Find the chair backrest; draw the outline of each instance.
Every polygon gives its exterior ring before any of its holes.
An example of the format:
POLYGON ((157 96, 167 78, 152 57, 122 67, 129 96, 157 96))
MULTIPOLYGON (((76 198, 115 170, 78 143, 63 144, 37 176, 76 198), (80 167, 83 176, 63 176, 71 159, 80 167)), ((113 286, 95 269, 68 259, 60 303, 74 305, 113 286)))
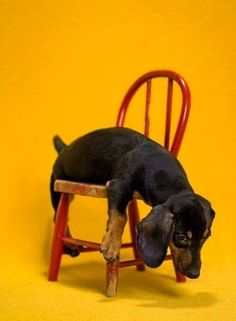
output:
POLYGON ((120 107, 117 119, 116 126, 123 128, 127 111, 127 110, 131 100, 137 91, 141 86, 146 84, 145 113, 144 124, 145 122, 144 131, 145 135, 149 136, 150 118, 150 103, 152 95, 152 80, 155 78, 167 78, 167 93, 166 106, 165 125, 164 142, 164 146, 169 150, 177 157, 183 137, 186 127, 189 115, 191 97, 189 88, 185 80, 178 74, 172 71, 166 70, 158 70, 149 72, 138 78, 129 89, 124 97, 120 107), (182 97, 181 107, 176 130, 174 131, 173 140, 174 141, 170 142, 171 124, 172 108, 173 90, 174 82, 179 86, 181 91, 182 97))

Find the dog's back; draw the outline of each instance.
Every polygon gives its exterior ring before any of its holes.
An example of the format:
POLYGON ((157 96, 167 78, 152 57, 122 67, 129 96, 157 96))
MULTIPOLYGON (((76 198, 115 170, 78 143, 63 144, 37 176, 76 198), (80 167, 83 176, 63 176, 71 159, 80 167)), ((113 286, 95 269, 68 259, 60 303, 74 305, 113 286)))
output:
POLYGON ((133 130, 125 128, 113 127, 115 128, 100 129, 87 134, 77 139, 67 146, 57 134, 53 139, 53 143, 55 148, 59 155, 58 156, 53 167, 50 184, 51 198, 54 209, 56 209, 59 201, 60 193, 54 192, 54 183, 56 179, 67 179, 73 181, 79 181, 100 184, 104 184, 111 179, 117 164, 124 155, 139 145, 151 140, 145 136, 133 130))
POLYGON ((58 136, 55 136, 54 141, 55 147, 59 154, 54 171, 55 176, 57 176, 56 172, 58 167, 60 167, 60 172, 58 175, 64 177, 56 177, 79 181, 104 184, 111 179, 115 168, 122 157, 128 152, 132 150, 136 147, 146 142, 150 142, 150 139, 139 133, 130 129, 114 127, 116 128, 102 129, 91 132, 77 139, 67 146, 63 142, 58 136))
POLYGON ((190 188, 185 172, 176 158, 162 146, 145 136, 131 129, 118 127, 113 127, 94 131, 79 138, 67 146, 63 142, 59 137, 54 138, 54 144, 59 154, 54 166, 51 181, 51 191, 54 195, 52 189, 55 179, 63 179, 98 184, 106 184, 106 182, 117 178, 129 181, 130 188, 140 192, 144 199, 149 200, 150 204, 161 200, 165 201, 170 195, 180 190, 190 188))

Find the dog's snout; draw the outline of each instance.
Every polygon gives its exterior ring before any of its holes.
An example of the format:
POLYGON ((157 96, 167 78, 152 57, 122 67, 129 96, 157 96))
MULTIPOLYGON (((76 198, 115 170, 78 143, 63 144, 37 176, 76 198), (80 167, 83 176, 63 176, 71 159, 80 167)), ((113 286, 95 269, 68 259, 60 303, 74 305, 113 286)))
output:
POLYGON ((185 274, 188 278, 196 279, 197 278, 200 276, 200 270, 198 269, 190 269, 186 271, 185 274))

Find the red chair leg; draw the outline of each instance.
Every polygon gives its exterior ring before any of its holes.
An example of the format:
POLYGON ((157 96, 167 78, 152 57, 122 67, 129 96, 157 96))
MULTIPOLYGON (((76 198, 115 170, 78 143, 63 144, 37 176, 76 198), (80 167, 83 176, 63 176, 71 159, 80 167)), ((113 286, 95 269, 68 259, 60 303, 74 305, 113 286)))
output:
POLYGON ((108 297, 112 297, 116 296, 117 292, 118 279, 119 269, 119 258, 117 258, 116 261, 112 262, 107 262, 106 273, 106 294, 108 297))
POLYGON ((70 199, 70 194, 68 194, 62 193, 61 196, 57 211, 56 220, 52 245, 51 256, 50 264, 49 273, 48 277, 49 281, 57 281, 59 269, 60 268, 61 258, 63 254, 63 246, 62 237, 64 237, 67 232, 68 211, 69 207, 70 199))
MULTIPOLYGON (((138 251, 137 244, 137 225, 139 222, 140 221, 138 208, 136 199, 130 202, 128 207, 129 223, 131 235, 131 239, 133 244, 133 250, 135 259, 141 259, 138 251)), ((145 270, 145 266, 144 263, 143 263, 136 265, 136 269, 139 271, 143 271, 145 270)))
POLYGON ((177 271, 176 267, 174 266, 175 267, 176 281, 179 282, 186 282, 186 277, 184 275, 177 271))
MULTIPOLYGON (((173 264, 175 271, 176 277, 176 281, 179 282, 184 282, 186 281, 186 277, 178 271, 173 260, 173 258, 172 259, 173 264)), ((172 249, 170 249, 172 256, 174 255, 173 254, 171 250, 172 249)))

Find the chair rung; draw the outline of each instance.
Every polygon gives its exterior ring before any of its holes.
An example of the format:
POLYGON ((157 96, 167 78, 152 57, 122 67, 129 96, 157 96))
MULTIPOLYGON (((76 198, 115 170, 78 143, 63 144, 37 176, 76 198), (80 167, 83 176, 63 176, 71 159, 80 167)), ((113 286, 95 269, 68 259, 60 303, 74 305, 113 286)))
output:
MULTIPOLYGON (((63 236, 62 241, 67 244, 79 246, 79 245, 84 246, 89 248, 93 248, 95 250, 99 250, 100 246, 100 243, 93 242, 82 240, 77 239, 69 237, 64 237, 63 236)), ((121 245, 121 248, 128 248, 133 247, 133 243, 131 242, 129 243, 125 243, 121 245)))
POLYGON ((100 243, 91 242, 83 240, 81 240, 69 237, 63 237, 62 239, 63 243, 71 245, 80 246, 82 246, 88 249, 90 249, 99 250, 100 248, 100 243))
MULTIPOLYGON (((119 268, 121 268, 131 266, 142 264, 145 263, 140 259, 133 259, 135 260, 131 260, 123 261, 119 262, 119 268)), ((165 259, 163 260, 170 260, 172 259, 172 255, 166 255, 165 259)))
MULTIPOLYGON (((82 252, 99 251, 100 249, 100 243, 85 241, 87 240, 81 240, 70 237, 63 237, 62 240, 63 243, 66 244, 78 246, 82 246, 84 248, 80 251, 82 252)), ((142 264, 144 262, 140 259, 136 259, 132 260, 129 260, 121 262, 119 262, 119 266, 120 268, 129 266, 142 264)), ((126 248, 133 247, 133 243, 125 243, 121 245, 122 248, 126 248)), ((170 253, 168 256, 167 254, 164 260, 170 260, 172 259, 172 255, 170 253)))
POLYGON ((131 242, 129 243, 125 243, 121 245, 121 248, 127 248, 134 247, 133 243, 131 242))
POLYGON ((119 268, 120 268, 136 265, 143 264, 143 261, 140 259, 133 259, 135 260, 131 260, 123 261, 119 262, 119 268))

